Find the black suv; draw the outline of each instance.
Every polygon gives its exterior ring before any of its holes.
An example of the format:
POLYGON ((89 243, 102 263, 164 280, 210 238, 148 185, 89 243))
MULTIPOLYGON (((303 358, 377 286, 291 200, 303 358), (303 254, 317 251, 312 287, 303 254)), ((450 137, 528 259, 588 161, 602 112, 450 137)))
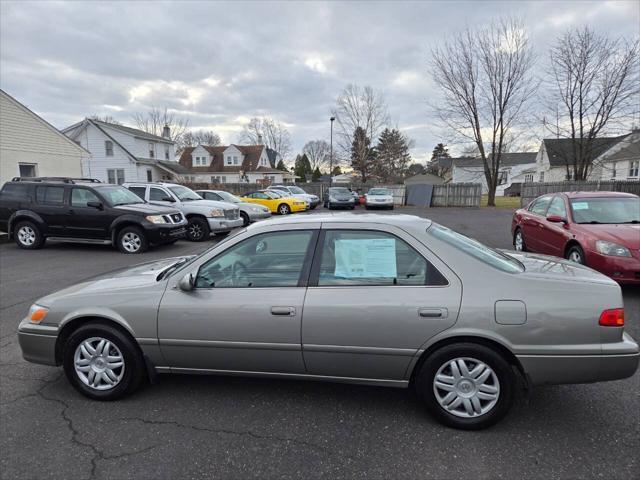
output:
POLYGON ((49 178, 14 178, 0 189, 0 230, 7 232, 22 249, 36 249, 42 247, 47 238, 54 240, 86 243, 115 244, 122 253, 132 254, 144 252, 150 244, 172 243, 185 235, 187 222, 182 213, 175 209, 148 204, 126 188, 118 185, 107 184, 91 179, 49 178))

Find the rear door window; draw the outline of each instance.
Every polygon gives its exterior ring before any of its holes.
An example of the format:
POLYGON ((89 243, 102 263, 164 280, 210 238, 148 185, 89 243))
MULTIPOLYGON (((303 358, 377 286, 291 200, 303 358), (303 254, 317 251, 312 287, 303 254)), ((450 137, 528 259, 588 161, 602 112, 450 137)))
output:
POLYGON ((150 189, 149 196, 149 200, 152 201, 166 201, 167 198, 171 198, 171 196, 166 192, 162 189, 153 187, 151 188, 150 189))
POLYGON ((38 186, 36 190, 36 199, 39 204, 54 205, 62 205, 64 202, 64 192, 65 188, 56 186, 38 186))

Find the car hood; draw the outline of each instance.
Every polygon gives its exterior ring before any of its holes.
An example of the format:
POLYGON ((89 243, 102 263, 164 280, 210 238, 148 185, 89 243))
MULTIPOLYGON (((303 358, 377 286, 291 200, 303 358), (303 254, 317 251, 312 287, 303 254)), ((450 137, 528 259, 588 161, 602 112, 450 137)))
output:
POLYGON ((573 228, 593 238, 613 242, 626 247, 632 250, 636 250, 640 249, 640 224, 576 224, 573 228))
POLYGON ((114 270, 100 275, 58 291, 39 299, 36 303, 45 306, 49 306, 58 298, 89 293, 93 294, 97 293, 121 290, 125 290, 149 284, 153 284, 157 283, 157 275, 164 270, 177 263, 182 261, 186 261, 194 257, 193 254, 188 256, 172 257, 143 263, 132 266, 114 270))
POLYGON ((557 257, 545 255, 501 250, 504 253, 514 258, 523 264, 525 271, 522 273, 527 276, 532 276, 540 278, 554 279, 593 283, 617 285, 616 282, 602 274, 588 267, 557 257))
POLYGON ((353 199, 353 195, 349 193, 348 194, 344 194, 340 193, 339 194, 333 193, 329 193, 329 196, 334 198, 338 200, 351 200, 353 199))
POLYGON ((202 200, 191 200, 182 203, 185 207, 189 206, 194 207, 209 208, 232 209, 236 208, 235 204, 221 201, 201 199, 202 200))
POLYGON ((174 208, 144 203, 139 204, 121 205, 113 207, 124 212, 130 212, 141 213, 146 215, 159 214, 170 214, 179 213, 179 210, 174 208))
POLYGON ((256 208, 262 211, 268 211, 270 210, 266 207, 255 203, 243 202, 233 204, 240 208, 249 208, 253 209, 256 208))

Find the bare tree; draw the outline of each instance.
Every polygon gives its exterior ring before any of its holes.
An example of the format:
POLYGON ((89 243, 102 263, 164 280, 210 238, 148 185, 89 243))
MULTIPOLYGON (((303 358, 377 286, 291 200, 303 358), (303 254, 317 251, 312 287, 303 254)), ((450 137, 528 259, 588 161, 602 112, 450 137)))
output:
POLYGON ((342 158, 350 158, 354 133, 358 127, 362 128, 369 139, 376 139, 384 128, 390 123, 390 119, 386 103, 382 94, 368 85, 363 88, 350 83, 337 98, 335 107, 332 111, 332 115, 336 118, 337 129, 336 136, 338 147, 338 161, 342 152, 342 158))
POLYGON ((549 102, 555 122, 544 122, 546 128, 556 137, 572 139, 570 153, 563 158, 568 178, 585 181, 592 171, 595 144, 594 140, 631 121, 638 112, 640 85, 638 77, 638 57, 640 53, 640 44, 638 40, 631 42, 621 39, 613 39, 597 33, 589 27, 568 31, 557 40, 550 53, 551 93, 549 102))
POLYGON ((330 160, 330 144, 324 140, 312 140, 305 144, 302 151, 306 154, 311 166, 312 170, 318 169, 322 170, 329 166, 330 160))
POLYGON ((183 134, 179 145, 178 146, 178 151, 181 151, 188 147, 194 147, 198 145, 213 146, 221 145, 221 139, 219 135, 210 130, 197 130, 195 131, 188 131, 183 134))
POLYGON ((162 110, 152 106, 151 110, 145 113, 135 113, 132 118, 137 128, 153 135, 162 136, 163 128, 167 125, 170 129, 170 139, 180 146, 183 135, 187 132, 188 124, 188 120, 177 116, 169 111, 166 107, 162 110))
POLYGON ((117 125, 121 125, 121 122, 120 122, 110 115, 104 115, 94 114, 89 117, 89 119, 94 120, 100 121, 117 125))
POLYGON ((447 41, 432 51, 432 74, 444 97, 442 103, 435 108, 442 123, 461 137, 477 145, 484 169, 484 174, 488 188, 488 205, 495 206, 495 193, 498 181, 501 158, 509 143, 517 134, 517 128, 527 114, 525 107, 536 91, 537 84, 531 73, 534 62, 534 55, 522 22, 515 20, 500 20, 483 29, 473 30, 469 29, 447 41))
POLYGON ((291 138, 289 132, 284 124, 271 118, 262 118, 254 117, 245 125, 238 138, 239 142, 250 144, 263 144, 279 153, 282 158, 286 160, 291 152, 291 138))

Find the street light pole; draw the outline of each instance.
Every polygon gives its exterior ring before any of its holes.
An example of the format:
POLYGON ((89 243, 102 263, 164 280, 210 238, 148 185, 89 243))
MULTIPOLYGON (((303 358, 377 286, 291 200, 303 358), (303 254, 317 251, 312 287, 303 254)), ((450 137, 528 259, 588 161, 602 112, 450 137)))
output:
POLYGON ((333 131, 333 122, 335 121, 335 117, 331 116, 333 117, 330 117, 330 126, 331 124, 330 135, 330 187, 332 186, 333 166, 333 149, 332 145, 333 131))

